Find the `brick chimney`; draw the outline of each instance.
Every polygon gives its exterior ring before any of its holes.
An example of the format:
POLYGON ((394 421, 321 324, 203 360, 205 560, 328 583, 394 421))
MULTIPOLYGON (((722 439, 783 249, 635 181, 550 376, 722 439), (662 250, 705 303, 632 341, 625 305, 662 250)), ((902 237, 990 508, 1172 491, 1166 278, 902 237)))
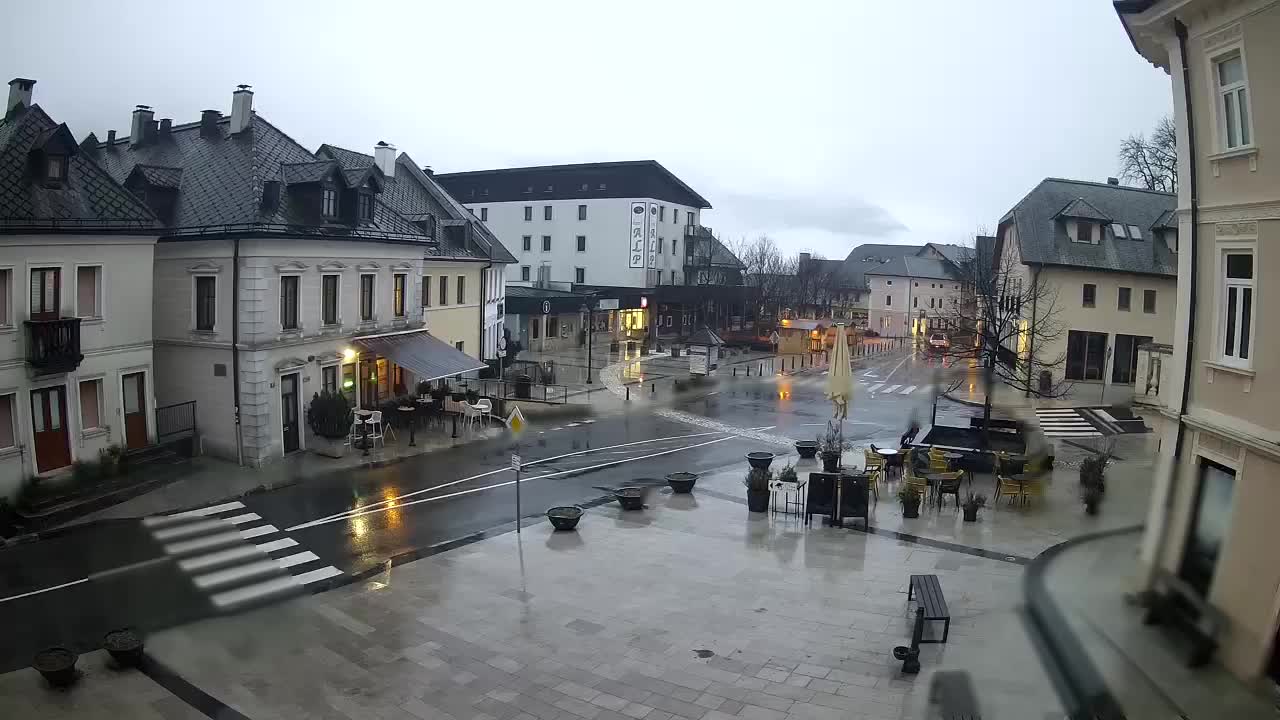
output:
POLYGON ((150 106, 142 105, 137 105, 132 115, 130 138, 130 145, 137 146, 143 144, 147 138, 148 133, 154 116, 154 112, 150 106))
POLYGON ((384 141, 379 141, 375 147, 374 154, 375 164, 382 172, 385 177, 393 178, 395 173, 396 148, 384 141))
POLYGON ((20 103, 25 107, 29 108, 32 103, 33 86, 36 82, 35 80, 20 78, 14 78, 8 83, 9 87, 9 93, 5 112, 7 117, 12 112, 16 105, 20 103))
POLYGON ((251 127, 252 117, 252 102, 253 94, 249 85, 238 85, 236 90, 233 94, 233 98, 230 129, 232 135, 238 134, 251 127))
POLYGON ((221 119, 221 113, 217 110, 202 110, 200 124, 200 136, 207 138, 215 138, 219 136, 219 132, 217 126, 221 119))

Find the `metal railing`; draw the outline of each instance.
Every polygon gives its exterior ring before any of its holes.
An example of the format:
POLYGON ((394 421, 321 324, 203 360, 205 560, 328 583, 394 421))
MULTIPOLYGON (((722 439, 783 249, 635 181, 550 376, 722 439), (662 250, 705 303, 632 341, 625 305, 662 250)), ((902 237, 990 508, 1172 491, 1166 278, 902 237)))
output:
POLYGON ((714 234, 711 228, 698 225, 686 225, 684 232, 685 238, 714 238, 714 234))
POLYGON ((516 380, 477 379, 462 381, 459 385, 464 391, 473 390, 483 396, 506 400, 527 400, 552 404, 567 404, 568 387, 564 385, 537 383, 522 383, 516 380), (528 394, 522 393, 522 386, 527 386, 528 394))
POLYGON ((197 428, 196 417, 196 401, 182 402, 155 408, 157 439, 158 443, 163 443, 180 438, 194 436, 197 428))
POLYGON ((27 332, 26 362, 43 373, 54 373, 69 372, 75 369, 83 359, 81 348, 80 318, 59 318, 47 320, 29 320, 24 322, 27 332))

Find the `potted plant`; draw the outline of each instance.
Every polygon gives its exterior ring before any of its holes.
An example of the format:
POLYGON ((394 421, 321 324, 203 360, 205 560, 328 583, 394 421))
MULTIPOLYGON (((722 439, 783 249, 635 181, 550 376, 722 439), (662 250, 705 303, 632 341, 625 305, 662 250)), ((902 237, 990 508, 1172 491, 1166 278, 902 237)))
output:
POLYGON ((430 391, 430 397, 438 403, 444 400, 444 399, 448 394, 449 389, 447 385, 443 385, 436 387, 430 391))
POLYGON ((775 456, 772 452, 757 451, 748 453, 746 457, 751 468, 756 469, 768 469, 775 456))
POLYGON ((103 646, 119 666, 123 668, 129 668, 138 666, 142 660, 143 648, 143 642, 139 634, 128 628, 108 632, 104 637, 103 646))
POLYGON ((751 467, 744 481, 747 491, 748 508, 750 512, 767 512, 770 494, 770 483, 773 478, 773 473, 766 467, 751 467))
POLYGON ((307 424, 318 439, 314 449, 317 453, 328 457, 339 458, 345 454, 345 439, 350 430, 351 420, 351 406, 343 393, 327 391, 314 394, 307 410, 307 424))
POLYGON ((817 442, 822 460, 824 472, 839 472, 840 462, 845 450, 849 447, 849 443, 845 441, 835 425, 828 423, 826 432, 817 438, 817 442))
POLYGON ((1097 515, 1102 495, 1102 491, 1098 487, 1090 486, 1084 488, 1081 494, 1082 500, 1085 506, 1086 513, 1090 515, 1097 515))
POLYGON ((918 518, 921 501, 921 494, 909 486, 904 484, 898 492, 898 498, 903 506, 903 518, 918 518))
POLYGON ((575 530, 578 523, 584 512, 583 507, 576 505, 564 506, 553 507, 547 510, 546 514, 556 531, 568 531, 575 530))
POLYGON ((798 483, 798 474, 793 464, 788 464, 779 471, 776 476, 776 481, 787 483, 798 483))
POLYGON ((68 687, 75 682, 79 674, 75 666, 78 658, 77 654, 66 648, 60 647, 54 647, 43 650, 36 654, 32 666, 39 671, 46 681, 53 687, 60 688, 68 687))
POLYGON ((816 456, 819 449, 819 442, 816 440, 799 440, 794 443, 796 449, 801 459, 812 459, 816 456))
POLYGON ((630 487, 623 487, 614 491, 614 496, 623 510, 628 511, 643 510, 645 494, 645 488, 632 486, 630 487))
POLYGON ((975 522, 977 519, 978 509, 984 507, 987 499, 985 495, 979 494, 969 493, 962 506, 963 514, 963 520, 966 522, 975 522))
POLYGON ((687 494, 691 492, 698 478, 698 474, 687 472, 676 472, 667 475, 666 479, 673 492, 677 494, 687 494))
POLYGON ((465 394, 466 402, 474 406, 478 401, 480 397, 479 393, 473 389, 467 389, 465 394))

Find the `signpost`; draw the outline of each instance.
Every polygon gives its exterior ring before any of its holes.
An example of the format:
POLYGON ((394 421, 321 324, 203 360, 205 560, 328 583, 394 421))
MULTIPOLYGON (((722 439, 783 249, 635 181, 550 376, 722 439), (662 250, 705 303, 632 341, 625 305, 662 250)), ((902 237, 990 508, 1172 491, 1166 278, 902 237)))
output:
POLYGON ((518 405, 513 405, 513 409, 508 416, 507 425, 517 440, 511 458, 511 467, 515 472, 516 516, 517 534, 521 532, 521 498, 520 487, 522 460, 519 451, 519 438, 527 423, 518 405))

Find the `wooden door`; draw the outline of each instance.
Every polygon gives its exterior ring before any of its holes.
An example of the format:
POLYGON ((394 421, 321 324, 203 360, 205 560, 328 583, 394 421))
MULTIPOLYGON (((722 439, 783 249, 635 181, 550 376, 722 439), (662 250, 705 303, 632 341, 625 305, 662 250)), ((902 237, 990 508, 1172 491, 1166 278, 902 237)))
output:
POLYGON ((298 377, 297 373, 282 376, 280 385, 281 415, 284 452, 289 453, 299 449, 298 377))
POLYGON ((58 386, 31 391, 32 422, 35 450, 36 469, 38 474, 70 465, 71 461, 65 410, 65 387, 58 386))
POLYGON ((145 399, 145 372, 136 372, 122 376, 122 386, 126 448, 135 449, 147 446, 148 440, 147 405, 145 399))

